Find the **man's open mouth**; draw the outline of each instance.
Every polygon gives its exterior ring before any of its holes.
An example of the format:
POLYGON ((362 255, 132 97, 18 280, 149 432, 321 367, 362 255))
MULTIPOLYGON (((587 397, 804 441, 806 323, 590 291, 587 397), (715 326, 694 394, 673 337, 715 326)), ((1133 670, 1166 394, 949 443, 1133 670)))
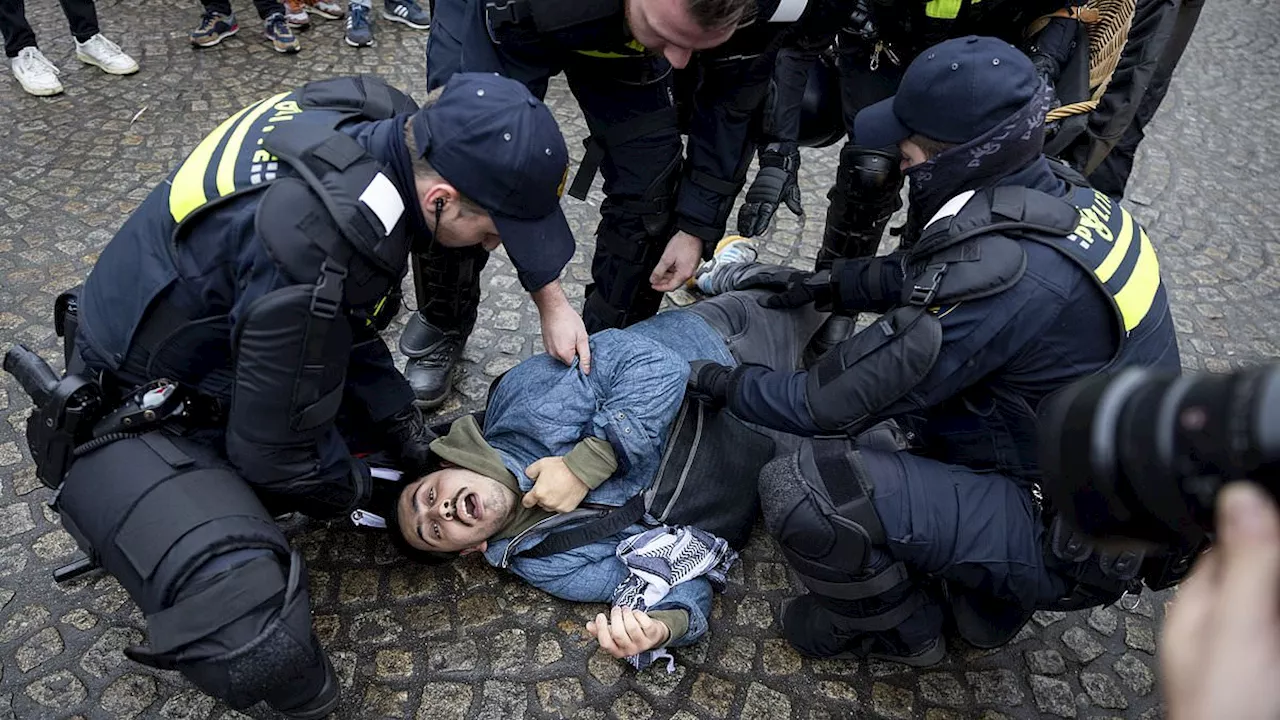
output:
POLYGON ((466 524, 473 524, 478 521, 483 519, 483 506, 477 493, 464 490, 463 494, 459 499, 457 506, 460 518, 466 524))

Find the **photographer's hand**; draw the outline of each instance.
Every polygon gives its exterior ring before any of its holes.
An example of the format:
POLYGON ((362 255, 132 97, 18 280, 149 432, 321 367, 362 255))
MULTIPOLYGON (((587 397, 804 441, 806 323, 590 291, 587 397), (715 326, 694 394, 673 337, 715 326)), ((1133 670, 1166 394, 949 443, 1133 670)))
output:
POLYGON ((1169 720, 1207 720, 1219 718, 1249 720, 1280 717, 1280 626, 1280 513, 1271 497, 1261 487, 1248 483, 1233 483, 1219 494, 1217 512, 1218 541, 1213 549, 1199 560, 1191 576, 1182 584, 1169 610, 1163 631, 1160 659, 1169 720))

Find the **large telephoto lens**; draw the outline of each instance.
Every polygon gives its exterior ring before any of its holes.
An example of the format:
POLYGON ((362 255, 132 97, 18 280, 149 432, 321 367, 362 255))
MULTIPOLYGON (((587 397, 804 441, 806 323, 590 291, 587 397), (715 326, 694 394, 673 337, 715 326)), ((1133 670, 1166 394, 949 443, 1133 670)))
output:
POLYGON ((1055 394, 1041 408, 1041 460, 1046 494, 1069 522, 1094 538, 1134 540, 1144 544, 1193 546, 1212 530, 1214 497, 1225 482, 1245 478, 1261 483, 1275 493, 1280 489, 1280 366, 1269 366, 1223 375, 1203 374, 1180 376, 1137 369, 1086 379, 1055 394))

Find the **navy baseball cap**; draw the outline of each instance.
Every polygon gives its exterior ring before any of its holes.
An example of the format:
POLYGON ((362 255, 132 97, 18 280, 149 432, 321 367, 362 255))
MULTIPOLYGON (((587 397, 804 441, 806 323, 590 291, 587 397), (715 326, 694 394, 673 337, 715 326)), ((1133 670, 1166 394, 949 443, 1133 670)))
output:
POLYGON ((1007 42, 991 37, 969 36, 946 41, 926 49, 909 65, 902 78, 896 95, 860 110, 855 119, 854 138, 858 145, 877 148, 896 144, 915 134, 946 143, 964 143, 983 134, 1028 104, 1037 92, 1041 81, 1034 66, 1025 54, 1007 42))
POLYGON ((457 73, 450 78, 436 102, 416 114, 412 124, 415 142, 423 155, 446 181, 489 213, 509 255, 527 288, 531 279, 540 285, 555 279, 574 253, 575 240, 560 206, 568 174, 568 155, 565 141, 550 110, 517 81, 491 73, 457 73))

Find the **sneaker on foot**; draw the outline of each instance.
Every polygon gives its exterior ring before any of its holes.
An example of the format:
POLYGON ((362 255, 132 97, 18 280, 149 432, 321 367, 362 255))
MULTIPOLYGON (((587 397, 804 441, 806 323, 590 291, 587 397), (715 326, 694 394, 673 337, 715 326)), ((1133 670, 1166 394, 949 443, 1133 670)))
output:
POLYGON ((751 240, 739 235, 729 235, 718 243, 711 259, 703 262, 686 284, 691 289, 696 288, 704 294, 711 295, 721 291, 714 282, 717 268, 722 268, 729 265, 755 262, 759 254, 751 240))
POLYGON ((264 36, 271 41, 275 50, 280 53, 297 53, 300 49, 300 43, 290 28, 283 15, 279 13, 274 13, 265 20, 264 31, 264 36))
POLYGON ((328 20, 337 20, 344 17, 345 12, 340 4, 334 0, 304 0, 307 9, 310 13, 328 20))
POLYGON ((36 47, 31 46, 22 49, 11 61, 13 74, 27 93, 37 96, 49 96, 63 93, 63 87, 57 77, 61 72, 36 47))
POLYGON ((117 45, 100 34, 96 34, 84 43, 75 41, 76 57, 83 62, 98 67, 108 74, 119 75, 126 75, 136 73, 139 68, 138 63, 128 55, 117 45))
POLYGON ((310 17, 307 11, 304 0, 283 0, 283 4, 285 9, 284 17, 286 22, 289 27, 300 31, 307 29, 310 25, 310 17))
POLYGON ((206 11, 202 16, 200 26, 189 34, 192 44, 199 47, 210 47, 218 44, 225 38, 236 34, 239 30, 237 22, 233 14, 227 15, 212 11, 206 11))
POLYGON ((370 11, 368 7, 352 3, 349 7, 349 12, 346 25, 345 42, 352 47, 366 47, 373 44, 373 31, 369 16, 370 11))
POLYGON ((428 29, 430 25, 431 15, 421 7, 413 0, 384 0, 384 6, 383 17, 389 20, 401 23, 415 29, 428 29))

